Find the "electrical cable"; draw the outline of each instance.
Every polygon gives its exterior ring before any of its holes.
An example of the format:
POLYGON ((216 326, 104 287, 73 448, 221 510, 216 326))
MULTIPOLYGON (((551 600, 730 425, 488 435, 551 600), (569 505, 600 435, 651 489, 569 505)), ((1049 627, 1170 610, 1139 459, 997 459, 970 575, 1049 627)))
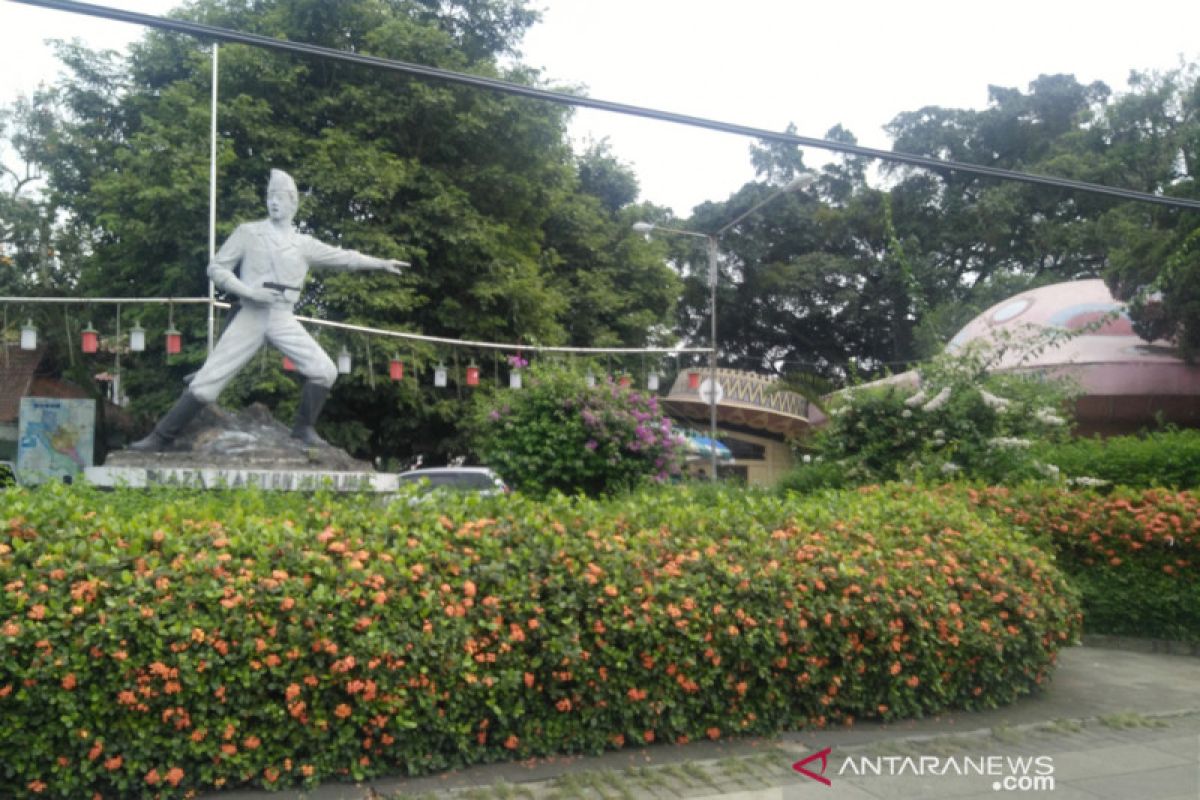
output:
POLYGON ((205 38, 324 58, 565 105, 578 106, 804 147, 811 147, 879 160, 890 161, 940 172, 950 171, 1095 194, 1189 210, 1200 210, 1200 200, 1165 196, 1088 182, 865 147, 846 143, 772 131, 743 125, 531 87, 506 81, 406 62, 236 31, 211 25, 144 14, 69 0, 8 0, 17 3, 120 21, 205 38))

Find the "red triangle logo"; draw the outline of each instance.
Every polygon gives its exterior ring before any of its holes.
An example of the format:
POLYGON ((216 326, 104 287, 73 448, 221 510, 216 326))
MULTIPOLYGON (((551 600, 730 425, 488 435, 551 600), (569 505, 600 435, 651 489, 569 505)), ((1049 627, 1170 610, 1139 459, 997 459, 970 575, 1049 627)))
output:
POLYGON ((831 780, 825 777, 824 774, 828 764, 828 757, 831 751, 831 746, 810 755, 792 764, 792 769, 827 786, 831 786, 831 780), (820 758, 820 773, 811 771, 804 766, 820 758))

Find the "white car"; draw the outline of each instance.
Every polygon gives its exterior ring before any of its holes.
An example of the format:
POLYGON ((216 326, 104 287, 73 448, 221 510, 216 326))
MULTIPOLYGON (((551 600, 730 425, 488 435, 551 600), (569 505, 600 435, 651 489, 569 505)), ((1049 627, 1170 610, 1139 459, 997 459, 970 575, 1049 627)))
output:
POLYGON ((457 466, 453 467, 433 467, 416 469, 400 473, 398 478, 402 485, 408 483, 426 483, 430 491, 441 489, 455 491, 474 492, 486 496, 507 493, 511 490, 496 473, 487 467, 473 466, 457 466))

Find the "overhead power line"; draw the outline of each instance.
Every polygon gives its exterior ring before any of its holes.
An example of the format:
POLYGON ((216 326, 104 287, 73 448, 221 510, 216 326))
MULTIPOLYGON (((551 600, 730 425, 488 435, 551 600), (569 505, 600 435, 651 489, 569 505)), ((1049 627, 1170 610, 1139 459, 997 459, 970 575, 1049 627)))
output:
POLYGON ((1084 192, 1190 210, 1200 210, 1200 200, 1171 197, 1088 182, 902 153, 757 128, 743 125, 531 87, 511 82, 427 66, 236 31, 200 23, 150 15, 68 0, 8 0, 28 5, 121 21, 213 40, 243 44, 307 56, 313 56, 560 104, 590 108, 804 147, 811 147, 919 167, 939 172, 951 171, 998 179, 1084 192))

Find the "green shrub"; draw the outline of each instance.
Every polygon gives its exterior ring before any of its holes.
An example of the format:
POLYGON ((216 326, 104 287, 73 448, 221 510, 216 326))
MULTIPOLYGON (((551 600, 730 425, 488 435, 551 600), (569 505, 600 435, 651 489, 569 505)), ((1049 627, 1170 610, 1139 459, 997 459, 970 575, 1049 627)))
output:
POLYGON ((862 475, 856 475, 842 463, 821 459, 813 460, 810 454, 806 454, 804 459, 794 468, 785 474, 775 487, 778 491, 786 493, 790 492, 804 494, 825 490, 844 488, 858 483, 862 475))
POLYGON ((0 494, 0 742, 0 797, 183 796, 186 792, 247 784, 269 787, 389 773, 423 773, 463 764, 666 741, 751 734, 872 717, 890 719, 1008 703, 1044 681, 1060 647, 1074 639, 1078 622, 1074 595, 1048 558, 1018 535, 983 519, 963 499, 876 491, 821 494, 802 501, 767 493, 663 488, 604 502, 558 496, 539 504, 521 496, 443 499, 439 508, 401 498, 385 508, 355 499, 270 497, 259 494, 108 493, 52 486, 0 494))
POLYGON ((1138 435, 1081 439, 1040 447, 1040 458, 1059 467, 1064 475, 1073 478, 1092 478, 1120 486, 1143 488, 1155 487, 1190 488, 1200 487, 1200 431, 1172 429, 1138 435))
POLYGON ((1054 474, 1033 448, 1037 443, 1064 441, 1068 435, 1067 401, 1072 387, 1037 374, 993 370, 1001 363, 1012 367, 1005 354, 1012 350, 1031 355, 1049 342, 1052 332, 1025 340, 1004 341, 993 345, 975 340, 960 350, 937 357, 920 367, 920 389, 900 384, 868 384, 843 391, 829 401, 829 422, 804 443, 813 460, 796 468, 785 484, 792 488, 872 484, 900 480, 942 481, 949 477, 1007 484, 1054 474))
POLYGON ((525 387, 518 391, 503 389, 482 392, 477 399, 469 434, 473 449, 511 485, 525 493, 541 496, 551 492, 598 494, 631 489, 650 481, 664 482, 680 471, 683 450, 655 396, 617 385, 610 380, 590 388, 582 375, 555 364, 538 365, 526 370, 525 387))
POLYGON ((1027 486, 1014 489, 949 489, 953 494, 967 491, 974 502, 997 513, 1009 523, 1024 529, 1056 554, 1057 563, 1081 592, 1085 630, 1092 633, 1158 638, 1193 642, 1200 641, 1200 499, 1194 493, 1118 488, 1106 497, 1096 492, 1027 486))

